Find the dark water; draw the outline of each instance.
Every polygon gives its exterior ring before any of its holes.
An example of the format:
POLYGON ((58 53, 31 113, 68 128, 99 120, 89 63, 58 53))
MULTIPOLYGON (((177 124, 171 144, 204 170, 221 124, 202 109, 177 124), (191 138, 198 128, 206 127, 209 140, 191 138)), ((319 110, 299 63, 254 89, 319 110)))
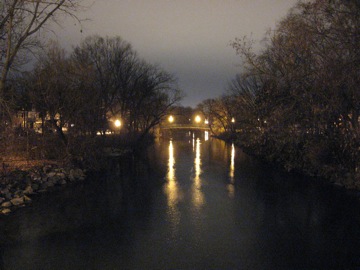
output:
POLYGON ((84 183, 71 186, 36 198, 31 206, 19 210, 14 214, 0 220, 1 238, 0 269, 360 269, 360 209, 358 200, 347 195, 342 191, 293 175, 283 174, 265 166, 244 154, 241 150, 217 140, 198 140, 190 138, 186 140, 165 140, 156 143, 140 161, 136 158, 113 162, 112 170, 101 176, 95 176, 84 183))

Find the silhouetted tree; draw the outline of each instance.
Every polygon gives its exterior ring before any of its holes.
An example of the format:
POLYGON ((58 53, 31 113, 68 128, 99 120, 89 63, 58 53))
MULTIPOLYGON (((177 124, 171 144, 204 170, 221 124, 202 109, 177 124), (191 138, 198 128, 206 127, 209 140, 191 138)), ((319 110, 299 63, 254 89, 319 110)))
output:
POLYGON ((252 48, 253 41, 246 39, 237 39, 233 42, 233 46, 239 55, 243 57, 245 71, 243 78, 251 77, 256 78, 260 82, 255 101, 256 111, 261 115, 260 120, 266 121, 266 126, 262 130, 266 136, 259 137, 258 146, 266 139, 266 144, 262 149, 266 155, 285 164, 288 168, 309 166, 316 170, 327 170, 325 174, 330 175, 335 166, 339 171, 344 170, 355 173, 359 166, 359 97, 358 86, 359 82, 360 58, 358 53, 360 30, 360 6, 358 1, 329 1, 315 0, 313 1, 300 1, 284 19, 280 21, 275 30, 269 32, 266 38, 267 42, 264 49, 259 53, 255 53, 252 48), (324 144, 319 148, 319 142, 324 144))
POLYGON ((75 13, 79 8, 80 0, 65 0, 57 1, 51 0, 47 1, 39 0, 9 0, 3 1, 0 5, 0 65, 1 69, 0 76, 0 109, 1 113, 9 116, 10 110, 10 105, 5 96, 6 84, 10 70, 17 64, 21 64, 25 62, 20 55, 22 51, 30 50, 39 46, 39 44, 35 34, 45 27, 48 22, 53 21, 57 21, 62 15, 70 16, 77 19, 75 13))

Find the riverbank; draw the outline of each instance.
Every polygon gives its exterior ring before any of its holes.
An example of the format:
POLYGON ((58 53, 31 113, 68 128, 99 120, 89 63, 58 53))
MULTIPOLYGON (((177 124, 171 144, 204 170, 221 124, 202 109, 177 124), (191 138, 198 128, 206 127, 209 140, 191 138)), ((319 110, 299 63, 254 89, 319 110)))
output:
POLYGON ((51 163, 46 163, 29 168, 27 170, 19 169, 15 169, 11 171, 0 180, 0 215, 6 215, 21 207, 31 203, 33 196, 46 192, 48 192, 56 186, 64 186, 69 183, 80 181, 83 181, 86 177, 86 170, 69 166, 61 166, 59 163, 53 162, 51 163))
POLYGON ((360 193, 360 171, 349 172, 349 171, 335 163, 331 164, 324 164, 317 160, 314 162, 304 162, 302 157, 293 155, 291 158, 287 152, 287 156, 281 156, 274 152, 269 151, 270 147, 264 143, 265 144, 259 144, 247 138, 243 135, 235 134, 222 134, 216 138, 218 138, 227 142, 231 142, 240 148, 245 152, 250 155, 260 159, 267 163, 271 164, 276 167, 287 172, 293 172, 320 179, 336 186, 337 187, 346 189, 351 193, 360 193))
POLYGON ((46 192, 51 192, 53 188, 64 186, 68 184, 85 180, 88 172, 96 172, 108 169, 108 165, 112 163, 108 159, 117 160, 140 152, 145 148, 149 146, 153 141, 153 136, 145 136, 141 141, 122 136, 114 136, 110 137, 106 137, 106 140, 98 140, 96 144, 88 144, 85 150, 78 151, 77 155, 67 159, 67 162, 62 162, 58 160, 35 160, 13 163, 11 167, 4 163, 0 181, 0 215, 7 215, 19 208, 28 205, 36 195, 46 192))

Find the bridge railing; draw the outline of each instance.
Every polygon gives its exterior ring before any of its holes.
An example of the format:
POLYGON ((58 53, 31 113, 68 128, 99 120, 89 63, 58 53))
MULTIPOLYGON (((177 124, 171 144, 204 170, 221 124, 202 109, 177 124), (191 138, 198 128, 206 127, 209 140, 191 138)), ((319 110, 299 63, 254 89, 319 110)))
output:
POLYGON ((168 123, 160 126, 160 128, 165 129, 209 129, 209 128, 208 124, 199 123, 193 124, 182 124, 172 123, 168 123))

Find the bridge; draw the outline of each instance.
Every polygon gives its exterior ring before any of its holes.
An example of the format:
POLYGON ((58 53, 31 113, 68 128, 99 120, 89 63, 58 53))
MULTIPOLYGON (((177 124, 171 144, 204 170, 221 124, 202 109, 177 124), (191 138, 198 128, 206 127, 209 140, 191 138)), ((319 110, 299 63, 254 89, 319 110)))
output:
POLYGON ((198 123, 190 124, 192 123, 187 124, 183 124, 169 123, 170 124, 161 125, 160 128, 162 130, 187 130, 192 131, 197 130, 202 131, 206 131, 210 130, 209 126, 206 124, 198 123))

